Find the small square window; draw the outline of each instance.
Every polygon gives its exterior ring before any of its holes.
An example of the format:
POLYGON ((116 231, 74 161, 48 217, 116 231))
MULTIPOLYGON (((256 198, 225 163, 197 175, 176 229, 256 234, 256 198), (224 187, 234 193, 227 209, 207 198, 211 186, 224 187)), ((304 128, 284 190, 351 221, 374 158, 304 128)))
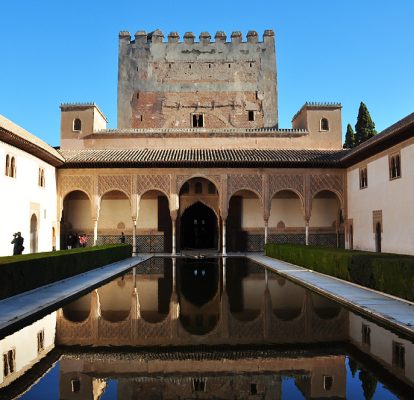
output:
POLYGON ((254 121, 255 119, 254 111, 248 111, 248 121, 254 121))

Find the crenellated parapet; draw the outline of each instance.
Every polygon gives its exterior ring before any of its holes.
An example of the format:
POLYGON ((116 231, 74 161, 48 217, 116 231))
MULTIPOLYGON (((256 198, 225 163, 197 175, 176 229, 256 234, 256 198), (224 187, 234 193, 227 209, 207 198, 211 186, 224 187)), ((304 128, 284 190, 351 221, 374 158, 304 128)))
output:
MULTIPOLYGON (((211 41, 212 35, 208 32, 201 32, 197 41, 195 40, 196 36, 193 32, 185 32, 181 40, 178 32, 170 32, 167 36, 167 41, 164 40, 165 36, 161 30, 158 29, 149 33, 140 30, 135 33, 134 38, 129 31, 121 31, 119 34, 119 40, 126 41, 137 46, 157 44, 161 43, 166 44, 172 43, 197 44, 207 45, 222 44, 228 43, 228 44, 251 43, 255 44, 260 42, 258 33, 252 30, 247 32, 245 41, 243 41, 243 34, 239 31, 233 31, 229 36, 231 40, 227 40, 227 36, 225 32, 221 31, 217 31, 214 36, 214 41, 211 41)), ((274 37, 275 35, 273 30, 265 30, 262 36, 262 43, 274 43, 274 37)))

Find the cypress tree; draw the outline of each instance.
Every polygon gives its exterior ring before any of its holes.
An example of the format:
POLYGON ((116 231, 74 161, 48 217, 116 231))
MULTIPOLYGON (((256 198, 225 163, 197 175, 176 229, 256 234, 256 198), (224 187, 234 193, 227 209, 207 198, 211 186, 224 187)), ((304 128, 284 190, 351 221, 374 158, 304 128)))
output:
POLYGON ((355 145, 360 144, 372 137, 377 133, 375 129, 375 125, 371 118, 370 114, 365 104, 361 101, 360 105, 357 120, 355 127, 355 145))
POLYGON ((355 134, 353 129, 351 125, 348 123, 346 132, 345 141, 343 145, 343 148, 346 149, 350 149, 354 147, 355 147, 355 134))

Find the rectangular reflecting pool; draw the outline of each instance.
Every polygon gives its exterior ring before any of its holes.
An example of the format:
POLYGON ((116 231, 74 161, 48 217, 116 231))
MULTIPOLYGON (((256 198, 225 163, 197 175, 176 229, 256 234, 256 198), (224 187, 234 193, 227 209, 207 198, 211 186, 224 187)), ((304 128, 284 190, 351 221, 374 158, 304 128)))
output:
POLYGON ((152 258, 112 281, 69 303, 1 340, 2 362, 0 373, 0 399, 274 399, 303 399, 324 398, 379 399, 414 398, 414 339, 364 315, 347 309, 329 299, 296 284, 245 258, 152 258))

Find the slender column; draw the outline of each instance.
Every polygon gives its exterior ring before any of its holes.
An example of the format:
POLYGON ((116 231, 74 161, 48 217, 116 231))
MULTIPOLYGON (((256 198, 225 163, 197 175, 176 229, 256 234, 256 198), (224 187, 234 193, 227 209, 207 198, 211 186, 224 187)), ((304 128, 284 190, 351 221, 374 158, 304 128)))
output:
POLYGON ((225 258, 223 258, 222 263, 222 281, 223 291, 226 291, 226 265, 227 259, 225 258))
POLYGON ((265 225, 264 232, 264 244, 266 245, 268 241, 268 219, 265 219, 264 221, 265 225))
POLYGON ((176 219, 172 219, 172 255, 176 255, 176 219))
POLYGON ((309 220, 307 217, 305 220, 305 244, 308 245, 309 245, 309 220))
POLYGON ((97 245, 98 231, 98 219, 96 218, 93 219, 94 227, 94 232, 93 245, 95 246, 97 245))
POLYGON ((172 280, 173 285, 172 290, 174 294, 176 291, 176 257, 172 258, 172 280))
POLYGON ((226 219, 222 219, 222 255, 225 256, 227 255, 226 248, 226 219))
POLYGON ((132 240, 132 244, 133 248, 132 251, 133 255, 135 255, 137 254, 136 239, 136 220, 133 219, 133 223, 132 240))
POLYGON ((268 271, 266 267, 265 269, 265 285, 267 289, 268 286, 268 271))

